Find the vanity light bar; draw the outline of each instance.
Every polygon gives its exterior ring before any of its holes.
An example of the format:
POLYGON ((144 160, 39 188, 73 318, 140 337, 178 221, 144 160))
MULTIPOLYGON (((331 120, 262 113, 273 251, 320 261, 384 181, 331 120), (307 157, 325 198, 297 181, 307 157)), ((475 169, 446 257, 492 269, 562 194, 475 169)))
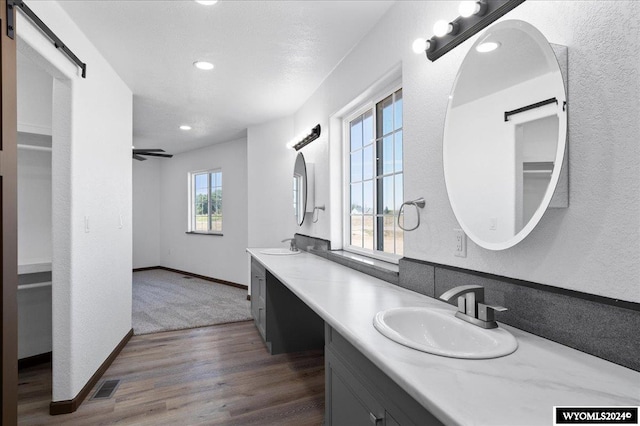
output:
POLYGON ((293 148, 297 151, 310 143, 319 137, 321 133, 321 128, 320 123, 314 127, 300 140, 293 145, 293 148))
POLYGON ((441 36, 434 36, 427 40, 425 51, 428 59, 434 61, 482 30, 513 9, 524 2, 526 0, 481 0, 476 2, 479 6, 474 13, 467 17, 458 16, 455 20, 449 22, 447 26, 447 33, 441 36))
MULTIPOLYGON (((509 116, 517 114, 527 111, 547 105, 554 103, 557 105, 559 101, 555 97, 546 100, 529 105, 510 111, 504 111, 504 120, 505 122, 509 121, 509 116)), ((563 108, 564 111, 564 105, 563 108)))

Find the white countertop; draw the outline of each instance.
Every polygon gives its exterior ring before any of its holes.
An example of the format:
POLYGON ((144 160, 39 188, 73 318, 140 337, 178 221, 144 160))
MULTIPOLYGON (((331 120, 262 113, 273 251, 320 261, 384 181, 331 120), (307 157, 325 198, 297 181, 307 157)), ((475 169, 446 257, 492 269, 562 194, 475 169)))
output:
POLYGON ((321 317, 422 405, 445 424, 476 425, 553 425, 554 406, 640 406, 640 373, 506 325, 499 324, 517 338, 519 346, 515 353, 505 357, 486 360, 472 360, 448 358, 421 352, 405 347, 386 338, 373 327, 373 317, 379 311, 395 307, 414 306, 430 306, 455 310, 453 306, 391 284, 306 252, 291 256, 276 256, 261 254, 258 249, 247 249, 248 252, 321 317))

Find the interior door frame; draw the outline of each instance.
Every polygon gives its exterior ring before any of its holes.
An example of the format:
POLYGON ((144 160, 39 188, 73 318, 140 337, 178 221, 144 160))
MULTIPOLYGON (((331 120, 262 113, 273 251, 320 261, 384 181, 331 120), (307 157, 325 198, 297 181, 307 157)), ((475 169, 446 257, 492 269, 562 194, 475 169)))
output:
MULTIPOLYGON (((3 425, 17 425, 18 364, 17 339, 17 122, 16 41, 7 36, 7 9, 6 0, 0 0, 0 109, 1 113, 0 144, 0 210, 2 218, 0 222, 1 248, 1 259, 0 284, 2 301, 1 306, 2 311, 0 317, 2 333, 0 353, 2 358, 1 419, 3 425)), ((15 23, 15 8, 12 8, 13 18, 15 23)))

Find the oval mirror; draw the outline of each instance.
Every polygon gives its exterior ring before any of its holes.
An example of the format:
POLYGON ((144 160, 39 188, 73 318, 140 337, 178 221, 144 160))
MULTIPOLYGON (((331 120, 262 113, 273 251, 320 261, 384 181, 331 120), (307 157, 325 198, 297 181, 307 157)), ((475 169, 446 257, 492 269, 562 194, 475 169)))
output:
POLYGON ((507 20, 490 27, 477 40, 463 61, 453 86, 446 117, 443 144, 443 163, 447 193, 456 218, 466 234, 479 246, 493 250, 502 250, 513 246, 526 237, 537 225, 549 204, 559 178, 565 151, 567 126, 565 88, 560 68, 552 48, 542 34, 533 26, 523 21, 507 20))
POLYGON ((294 166, 293 179, 293 200, 294 214, 298 225, 302 225, 304 221, 307 201, 307 173, 305 160, 302 153, 298 153, 294 166))

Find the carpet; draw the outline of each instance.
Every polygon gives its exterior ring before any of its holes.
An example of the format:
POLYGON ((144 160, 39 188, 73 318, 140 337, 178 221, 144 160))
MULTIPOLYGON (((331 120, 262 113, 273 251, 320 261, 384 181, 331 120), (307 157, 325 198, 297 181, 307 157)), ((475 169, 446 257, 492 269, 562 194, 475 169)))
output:
POLYGON ((242 321, 251 319, 250 308, 250 302, 246 300, 247 290, 215 283, 196 278, 188 277, 173 272, 161 270, 133 272, 133 293, 132 322, 135 335, 147 334, 157 332, 192 328, 225 323, 242 321))

